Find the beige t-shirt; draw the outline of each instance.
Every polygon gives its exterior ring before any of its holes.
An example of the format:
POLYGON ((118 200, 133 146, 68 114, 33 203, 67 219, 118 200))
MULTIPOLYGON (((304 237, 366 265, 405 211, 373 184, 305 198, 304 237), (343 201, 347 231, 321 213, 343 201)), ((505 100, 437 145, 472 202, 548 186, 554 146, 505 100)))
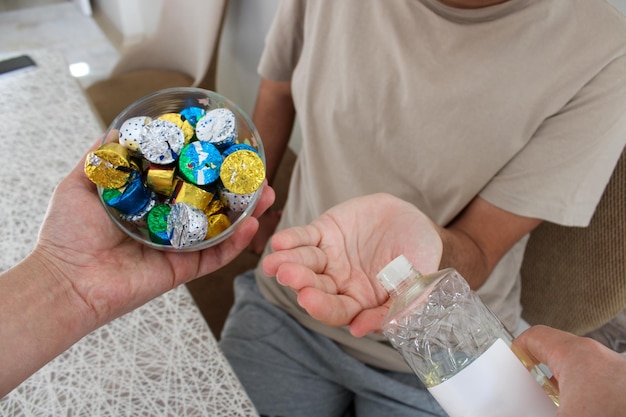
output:
MULTIPOLYGON (((331 207, 349 198, 384 191, 413 203, 438 224, 447 225, 477 194, 502 209, 521 215, 573 226, 587 225, 626 141, 626 24, 622 15, 602 0, 513 0, 488 8, 464 10, 444 6, 435 0, 283 0, 267 38, 259 69, 261 76, 278 81, 290 80, 304 142, 290 184, 289 196, 279 228, 307 224, 331 207)), ((400 357, 380 335, 354 339, 345 328, 330 328, 310 318, 297 304, 294 293, 257 269, 257 281, 264 296, 271 302, 281 306, 304 325, 331 338, 356 357, 371 365, 410 372, 400 357)), ((478 293, 511 330, 516 328, 521 313, 519 272, 527 236, 506 254, 478 293)))

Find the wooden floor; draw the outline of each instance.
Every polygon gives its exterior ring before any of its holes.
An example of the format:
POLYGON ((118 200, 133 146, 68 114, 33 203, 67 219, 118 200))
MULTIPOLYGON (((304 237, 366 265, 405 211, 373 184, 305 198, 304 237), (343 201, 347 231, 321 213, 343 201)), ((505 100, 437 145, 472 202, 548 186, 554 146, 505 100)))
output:
MULTIPOLYGON (((233 290, 233 282, 235 277, 248 269, 255 268, 260 258, 246 250, 228 265, 213 273, 188 283, 187 286, 203 314, 216 338, 219 340, 223 325, 234 299, 233 290)), ((295 159, 295 154, 288 149, 277 173, 274 183, 277 196, 273 208, 283 207, 286 197, 289 180, 295 159)))

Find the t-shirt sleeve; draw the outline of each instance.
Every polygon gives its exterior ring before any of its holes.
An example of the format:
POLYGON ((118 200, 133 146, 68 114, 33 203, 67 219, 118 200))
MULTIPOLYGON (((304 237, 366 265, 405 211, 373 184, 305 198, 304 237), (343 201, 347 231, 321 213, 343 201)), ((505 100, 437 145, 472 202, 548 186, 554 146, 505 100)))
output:
POLYGON ((592 216, 626 143, 626 56, 620 56, 609 63, 589 82, 558 112, 544 121, 535 132, 532 138, 480 193, 482 198, 501 208, 523 216, 533 217, 568 226, 588 226, 592 216))
POLYGON ((265 46, 257 69, 260 76, 275 81, 289 81, 300 56, 303 43, 303 29, 306 4, 306 0, 282 0, 280 3, 271 26, 265 39, 265 46))

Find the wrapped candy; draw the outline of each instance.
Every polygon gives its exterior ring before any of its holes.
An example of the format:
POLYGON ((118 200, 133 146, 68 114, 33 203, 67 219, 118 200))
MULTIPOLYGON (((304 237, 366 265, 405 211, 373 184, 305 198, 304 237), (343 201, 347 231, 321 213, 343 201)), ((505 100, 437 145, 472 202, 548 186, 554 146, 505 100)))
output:
POLYGON ((206 208, 213 198, 214 194, 195 185, 181 180, 178 180, 176 184, 172 197, 172 203, 182 202, 190 205, 202 210, 206 208))
POLYGON ((198 141, 191 143, 184 148, 179 159, 179 169, 184 178, 196 185, 205 185, 214 182, 220 175, 220 170, 222 162, 222 157, 219 151, 212 143, 198 141))
POLYGON ((222 155, 224 158, 234 152, 241 150, 248 150, 254 152, 258 154, 258 153, 257 149, 250 145, 243 143, 239 143, 231 145, 222 152, 222 155))
POLYGON ((207 239, 217 236, 231 226, 231 221, 229 216, 227 207, 224 205, 220 199, 213 199, 204 210, 204 212, 208 220, 208 226, 207 239))
POLYGON ((231 192, 223 188, 219 189, 219 196, 221 201, 231 212, 236 213, 240 213, 244 211, 249 205, 252 201, 255 193, 245 194, 239 194, 231 192))
POLYGON ((206 113, 204 109, 197 107, 188 107, 183 109, 180 113, 191 125, 195 129, 197 123, 204 115, 206 113))
POLYGON ((150 238, 153 242, 165 245, 170 245, 170 241, 168 231, 168 220, 171 210, 171 206, 167 204, 158 204, 149 211, 147 218, 147 225, 150 238))
POLYGON ((208 222, 208 229, 207 233, 206 238, 211 238, 217 236, 223 232, 231 226, 230 218, 225 214, 221 213, 216 214, 212 215, 207 218, 208 222))
POLYGON ((177 160, 182 149, 185 144, 185 139, 183 131, 175 124, 167 120, 159 120, 158 119, 150 122, 144 126, 142 133, 139 139, 139 143, 142 154, 147 160, 153 163, 162 165, 171 163, 177 160))
MULTIPOLYGON (((258 149, 250 145, 250 138, 243 138, 241 144, 237 142, 237 119, 233 111, 223 108, 206 111, 200 107, 188 106, 179 111, 130 117, 120 122, 119 130, 112 128, 107 136, 109 140, 117 138, 119 142, 108 142, 89 154, 85 164, 85 172, 89 179, 101 188, 101 198, 127 229, 157 244, 177 249, 188 248, 224 233, 254 200, 255 194, 265 178, 265 167, 258 149)), ((210 105, 201 100, 197 101, 203 105, 210 105)))
POLYGON ((119 188, 125 185, 129 178, 131 172, 129 158, 128 150, 118 143, 111 142, 100 146, 99 148, 87 155, 84 168, 86 174, 89 179, 97 185, 104 188, 119 188))
POLYGON ((211 216, 211 215, 220 213, 223 214, 227 212, 227 209, 223 203, 220 199, 213 199, 207 206, 204 210, 204 211, 207 216, 211 216))
POLYGON ((138 116, 125 120, 119 130, 119 144, 130 150, 132 152, 139 154, 141 153, 140 148, 139 140, 142 134, 144 126, 152 120, 146 116, 138 116))
POLYGON ((103 198, 106 204, 125 214, 132 214, 136 213, 144 208, 150 199, 150 193, 143 183, 140 174, 136 171, 131 171, 129 182, 127 185, 120 189, 105 189, 103 192, 103 198))
POLYGON ((220 177, 225 188, 233 193, 240 194, 250 194, 259 189, 263 182, 265 177, 265 169, 264 164, 258 153, 247 150, 239 150, 228 155, 222 163, 222 167, 220 171, 220 177))
POLYGON ((230 146, 235 142, 237 135, 236 117, 233 112, 225 108, 219 108, 207 112, 198 122, 196 126, 196 135, 199 140, 205 142, 209 142, 220 148, 224 148, 230 146))
POLYGON ((203 211, 188 204, 179 202, 172 206, 167 221, 167 233, 169 237, 171 245, 176 248, 180 248, 192 245, 206 238, 208 230, 208 221, 206 216, 203 211))
POLYGON ((146 205, 142 209, 137 212, 130 214, 120 213, 120 219, 128 222, 137 226, 138 227, 147 228, 147 219, 148 213, 156 206, 157 200, 155 192, 151 192, 150 197, 146 205))
POLYGON ((147 170, 146 179, 147 184, 151 189, 160 194, 170 197, 174 189, 176 166, 166 166, 154 164, 151 164, 147 170))
POLYGON ((188 144, 192 138, 194 134, 194 128, 181 114, 177 113, 168 113, 163 115, 159 116, 158 120, 167 120, 173 123, 183 131, 185 142, 183 143, 188 144))

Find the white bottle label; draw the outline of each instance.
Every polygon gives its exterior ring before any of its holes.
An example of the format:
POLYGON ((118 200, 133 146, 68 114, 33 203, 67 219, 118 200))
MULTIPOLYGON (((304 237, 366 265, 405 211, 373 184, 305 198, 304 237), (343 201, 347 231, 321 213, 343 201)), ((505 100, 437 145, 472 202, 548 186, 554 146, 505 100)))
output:
POLYGON ((451 417, 554 417, 558 409, 530 373, 502 339, 498 339, 486 352, 460 372, 448 380, 428 389, 434 397, 451 417))

